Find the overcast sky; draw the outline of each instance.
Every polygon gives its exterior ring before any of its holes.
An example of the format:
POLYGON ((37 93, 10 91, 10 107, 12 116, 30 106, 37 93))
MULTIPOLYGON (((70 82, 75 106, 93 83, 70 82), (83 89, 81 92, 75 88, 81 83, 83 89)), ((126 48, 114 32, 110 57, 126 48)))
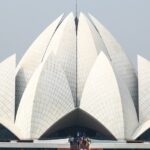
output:
MULTIPOLYGON (((68 13, 75 10, 75 0, 0 0, 0 60, 2 60, 13 53, 17 53, 17 60, 19 61, 23 55, 30 45, 39 34, 54 20, 63 12, 68 13)), ((120 43, 133 63, 136 65, 136 58, 138 53, 150 60, 150 0, 78 0, 78 10, 87 13, 89 12, 100 20, 109 30, 116 38, 120 43)))

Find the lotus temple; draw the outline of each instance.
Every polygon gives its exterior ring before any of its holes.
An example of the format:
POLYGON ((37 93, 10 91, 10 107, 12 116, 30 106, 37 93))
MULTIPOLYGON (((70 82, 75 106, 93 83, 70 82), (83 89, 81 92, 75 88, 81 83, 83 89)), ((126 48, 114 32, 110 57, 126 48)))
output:
POLYGON ((19 141, 30 142, 30 144, 43 143, 54 145, 56 143, 65 144, 66 139, 70 136, 74 136, 78 132, 85 133, 88 137, 94 141, 108 141, 115 144, 119 141, 123 143, 141 141, 150 141, 150 62, 141 56, 138 56, 138 72, 131 63, 126 54, 119 44, 109 31, 95 18, 91 14, 87 15, 80 13, 78 18, 72 12, 68 15, 62 15, 59 17, 44 30, 28 49, 17 65, 15 54, 7 58, 0 63, 0 145, 7 143, 8 145, 19 141))

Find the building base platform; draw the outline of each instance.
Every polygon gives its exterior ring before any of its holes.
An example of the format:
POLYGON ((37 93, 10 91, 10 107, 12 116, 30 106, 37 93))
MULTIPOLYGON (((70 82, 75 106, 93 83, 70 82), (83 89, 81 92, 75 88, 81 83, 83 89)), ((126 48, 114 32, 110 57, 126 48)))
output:
MULTIPOLYGON (((68 141, 68 139, 64 139, 60 140, 36 140, 32 142, 20 142, 16 141, 4 142, 0 142, 0 149, 5 148, 18 148, 22 149, 27 148, 44 149, 55 149, 64 150, 68 150, 70 149, 70 145, 68 141)), ((150 149, 150 142, 136 143, 127 143, 124 141, 105 141, 95 140, 91 140, 91 143, 89 149, 92 150, 110 149, 131 149, 150 149)))

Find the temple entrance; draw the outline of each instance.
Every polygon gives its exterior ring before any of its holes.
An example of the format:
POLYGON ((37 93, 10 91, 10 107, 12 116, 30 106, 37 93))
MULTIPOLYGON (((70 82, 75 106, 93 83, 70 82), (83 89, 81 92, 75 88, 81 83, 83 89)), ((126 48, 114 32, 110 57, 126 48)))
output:
POLYGON ((145 131, 141 136, 137 138, 137 140, 142 141, 150 141, 150 129, 149 129, 145 131))
POLYGON ((57 122, 44 133, 40 139, 60 139, 72 137, 75 137, 77 134, 78 133, 82 136, 84 135, 89 138, 103 140, 116 140, 114 136, 101 124, 94 118, 87 113, 80 109, 77 109, 65 116, 57 122))
POLYGON ((9 130, 7 128, 1 124, 0 125, 0 141, 2 142, 6 142, 12 140, 17 140, 18 138, 9 130))

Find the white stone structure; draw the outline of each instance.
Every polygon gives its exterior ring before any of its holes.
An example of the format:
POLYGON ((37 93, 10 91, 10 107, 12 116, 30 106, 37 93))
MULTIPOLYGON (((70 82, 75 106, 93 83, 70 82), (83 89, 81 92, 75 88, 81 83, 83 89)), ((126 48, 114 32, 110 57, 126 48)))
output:
POLYGON ((104 26, 97 21, 91 14, 90 17, 98 31, 100 35, 103 40, 108 53, 111 60, 114 65, 114 66, 120 77, 125 83, 129 90, 134 101, 134 103, 137 110, 138 107, 138 93, 137 95, 138 88, 138 84, 137 77, 135 71, 132 66, 126 55, 119 44, 104 26))
POLYGON ((140 124, 138 128, 134 134, 133 137, 135 139, 137 138, 149 129, 150 129, 150 61, 147 60, 141 56, 138 56, 138 81, 139 97, 139 124, 140 124))
POLYGON ((0 64, 0 118, 2 118, 12 121, 10 122, 14 122, 15 110, 15 75, 16 61, 16 57, 17 56, 13 55, 11 56, 2 62, 0 64))
POLYGON ((108 59, 104 54, 105 53, 101 52, 96 61, 89 75, 83 92, 83 96, 81 100, 81 108, 86 111, 93 116, 103 124, 113 135, 119 139, 124 139, 125 137, 129 139, 131 138, 132 134, 132 133, 137 126, 138 123, 136 113, 134 106, 133 101, 130 95, 127 90, 123 87, 123 84, 120 86, 121 83, 114 71, 112 66, 108 59))
POLYGON ((14 55, 0 63, 0 124, 2 129, 6 129, 7 133, 0 131, 0 138, 9 132, 20 139, 30 140, 35 139, 39 139, 44 136, 50 134, 55 130, 58 136, 61 131, 67 129, 76 126, 81 126, 86 129, 92 130, 98 136, 102 134, 103 136, 119 140, 133 140, 138 138, 150 128, 150 72, 150 62, 139 56, 138 67, 138 78, 134 69, 122 48, 106 28, 91 15, 85 16, 82 12, 77 19, 71 12, 67 17, 62 15, 47 28, 35 41, 30 47, 16 67, 14 55))
POLYGON ((52 38, 56 30, 56 29, 59 25, 61 21, 62 17, 62 15, 48 27, 46 28, 34 42, 27 51, 26 53, 21 60, 18 65, 16 69, 16 109, 17 109, 21 99, 23 93, 28 83, 28 82, 33 74, 37 66, 41 63, 44 56, 46 52, 52 38))

